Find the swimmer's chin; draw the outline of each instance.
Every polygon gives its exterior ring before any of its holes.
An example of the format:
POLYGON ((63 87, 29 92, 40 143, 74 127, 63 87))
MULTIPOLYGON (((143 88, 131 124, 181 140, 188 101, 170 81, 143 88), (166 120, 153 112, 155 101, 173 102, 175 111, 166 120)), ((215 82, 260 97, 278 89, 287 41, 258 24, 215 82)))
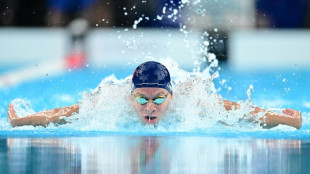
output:
POLYGON ((152 116, 146 115, 148 116, 144 116, 144 122, 147 124, 156 124, 158 121, 158 117, 154 116, 152 116))

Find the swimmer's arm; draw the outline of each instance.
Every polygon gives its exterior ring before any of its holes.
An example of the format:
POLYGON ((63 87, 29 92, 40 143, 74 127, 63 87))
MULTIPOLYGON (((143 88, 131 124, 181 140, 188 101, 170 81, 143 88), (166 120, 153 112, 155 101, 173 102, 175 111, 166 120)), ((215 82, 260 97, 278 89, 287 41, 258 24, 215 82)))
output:
MULTIPOLYGON (((282 110, 282 113, 278 113, 270 111, 257 107, 253 107, 254 109, 250 114, 254 116, 256 114, 261 113, 265 113, 264 116, 259 118, 262 122, 261 125, 265 128, 271 128, 279 125, 279 124, 291 126, 297 129, 300 129, 302 124, 302 117, 300 112, 295 110, 290 109, 286 109, 282 110)), ((224 100, 224 106, 227 111, 234 109, 240 109, 240 105, 234 102, 224 100)))
POLYGON ((74 113, 78 113, 79 111, 79 105, 77 104, 71 106, 53 109, 36 113, 23 117, 18 117, 14 108, 13 104, 10 104, 8 108, 7 117, 8 120, 13 127, 26 125, 41 126, 47 126, 50 122, 57 123, 65 123, 66 121, 61 117, 68 117, 72 115, 74 113))

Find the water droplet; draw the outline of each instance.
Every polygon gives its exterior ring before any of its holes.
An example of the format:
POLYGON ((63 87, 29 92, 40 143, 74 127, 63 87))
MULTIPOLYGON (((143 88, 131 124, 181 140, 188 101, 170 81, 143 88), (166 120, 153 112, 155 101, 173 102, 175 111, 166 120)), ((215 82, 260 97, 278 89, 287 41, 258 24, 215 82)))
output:
POLYGON ((189 2, 189 0, 181 0, 182 4, 190 3, 189 2))
POLYGON ((133 29, 136 29, 138 24, 144 19, 141 17, 139 19, 134 21, 133 29))
POLYGON ((162 20, 163 17, 158 15, 157 15, 156 19, 158 20, 162 20))
POLYGON ((178 12, 178 10, 176 9, 175 10, 174 8, 173 13, 175 16, 178 12))
POLYGON ((202 43, 206 46, 209 46, 209 41, 205 41, 202 43))

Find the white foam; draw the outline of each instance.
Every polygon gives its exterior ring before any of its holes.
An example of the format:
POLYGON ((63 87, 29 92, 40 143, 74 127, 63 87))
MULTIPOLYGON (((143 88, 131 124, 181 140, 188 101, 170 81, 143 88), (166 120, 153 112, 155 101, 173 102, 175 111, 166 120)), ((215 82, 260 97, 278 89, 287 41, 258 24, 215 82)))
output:
MULTIPOLYGON (((213 79, 218 77, 218 75, 210 74, 210 66, 205 71, 201 72, 196 71, 190 72, 181 69, 175 61, 170 59, 157 60, 165 65, 169 70, 172 78, 173 99, 170 103, 167 113, 161 121, 156 125, 143 125, 135 112, 130 96, 132 88, 131 75, 123 79, 118 79, 113 75, 104 78, 98 86, 92 90, 83 92, 80 102, 80 113, 66 119, 70 124, 61 125, 57 127, 51 124, 46 129, 57 129, 60 127, 71 130, 88 131, 110 131, 127 132, 146 131, 167 132, 171 131, 188 132, 200 130, 205 130, 225 124, 232 128, 251 130, 260 129, 259 121, 259 117, 263 116, 263 113, 253 118, 249 113, 254 109, 248 105, 251 104, 250 95, 254 87, 250 86, 248 92, 248 101, 238 101, 242 109, 226 111, 223 106, 223 99, 216 92, 217 90, 214 85, 213 79)), ((34 112, 29 101, 21 99, 17 99, 13 101, 17 115, 20 117, 27 115, 33 114, 34 112)), ((24 126, 16 129, 22 130, 43 129, 41 128, 35 128, 31 126, 24 126)), ((64 95, 62 100, 71 101, 70 96, 64 95)), ((9 126, 1 124, 1 127, 4 128, 9 126)), ((281 110, 272 109, 277 112, 281 110)), ((279 129, 288 129, 280 127, 279 129)))
POLYGON ((14 106, 15 111, 17 116, 19 117, 23 117, 27 115, 33 114, 34 112, 31 106, 31 105, 30 101, 29 101, 25 99, 18 98, 14 100, 13 99, 12 103, 14 106))
MULTIPOLYGON (((131 80, 131 76, 124 79, 118 79, 113 75, 107 77, 93 90, 84 93, 81 101, 79 114, 75 115, 67 120, 71 122, 71 124, 61 126, 79 130, 126 131, 139 131, 143 130, 150 131, 192 131, 198 129, 206 129, 216 125, 221 121, 228 125, 235 126, 253 127, 254 125, 239 121, 244 117, 245 113, 249 113, 251 109, 244 102, 240 102, 241 106, 241 110, 226 111, 223 106, 222 99, 216 92, 213 82, 213 77, 207 72, 188 72, 180 69, 176 63, 170 59, 166 59, 161 61, 170 71, 172 79, 174 95, 166 115, 157 125, 143 125, 139 119, 134 109, 130 96, 132 87, 131 80)), ((255 126, 260 127, 257 123, 255 126)))

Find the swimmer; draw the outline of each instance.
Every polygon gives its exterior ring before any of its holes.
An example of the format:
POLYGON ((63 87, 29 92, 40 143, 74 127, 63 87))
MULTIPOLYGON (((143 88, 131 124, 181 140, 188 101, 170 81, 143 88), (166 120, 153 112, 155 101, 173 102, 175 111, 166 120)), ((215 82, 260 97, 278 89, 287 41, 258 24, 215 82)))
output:
MULTIPOLYGON (((148 61, 138 66, 135 70, 132 77, 132 82, 133 86, 131 94, 131 100, 137 115, 143 124, 156 124, 165 116, 169 106, 170 101, 173 100, 173 92, 171 86, 171 81, 168 69, 163 65, 154 61, 148 61)), ((46 126, 51 122, 56 124, 61 123, 66 123, 65 117, 69 117, 79 112, 79 103, 71 106, 53 109, 36 113, 22 117, 18 117, 12 103, 8 106, 7 118, 13 127, 26 125, 41 126, 46 126)), ((299 129, 302 124, 302 117, 300 112, 292 109, 285 109, 280 113, 270 111, 257 107, 252 106, 252 111, 248 114, 254 117, 255 115, 261 114, 259 121, 263 128, 271 128, 280 125, 287 125, 299 129)), ((221 100, 222 104, 227 111, 240 109, 240 104, 231 101, 221 100)), ((225 125, 229 125, 229 123, 222 123, 225 125)))

